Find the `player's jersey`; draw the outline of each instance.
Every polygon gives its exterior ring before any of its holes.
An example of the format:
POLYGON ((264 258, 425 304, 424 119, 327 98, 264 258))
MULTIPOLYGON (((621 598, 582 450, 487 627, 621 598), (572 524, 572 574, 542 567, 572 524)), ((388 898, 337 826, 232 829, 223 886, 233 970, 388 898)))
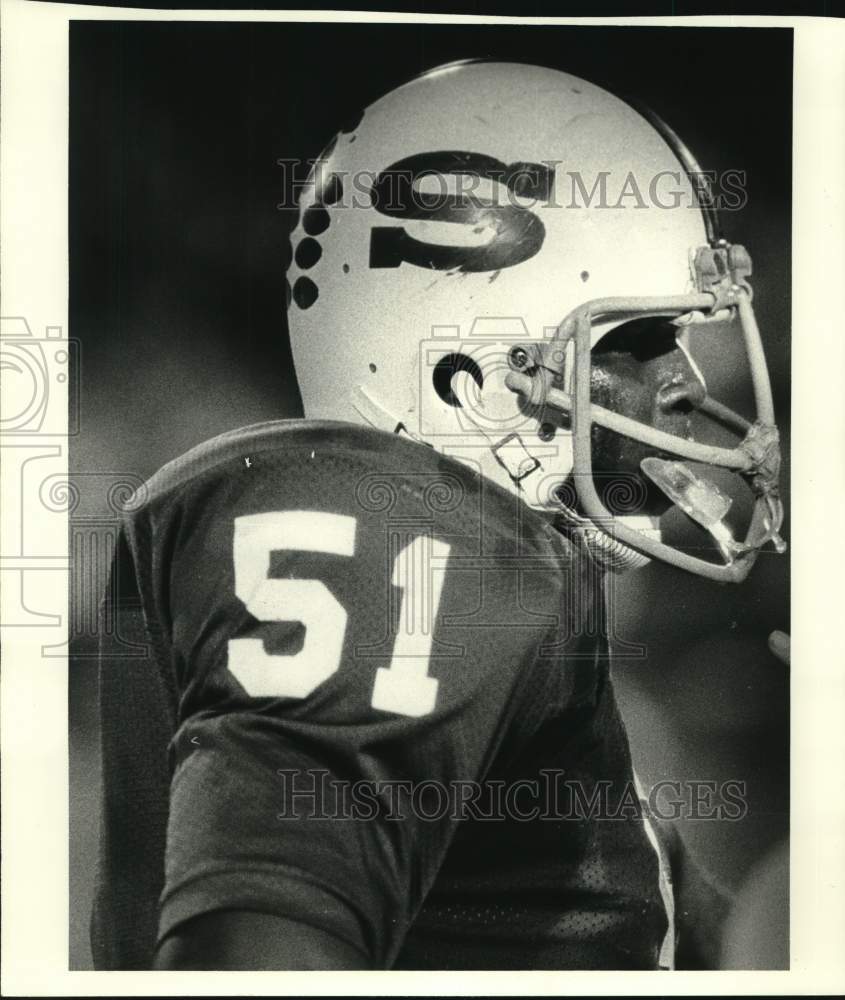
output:
POLYGON ((99 968, 148 967, 155 943, 189 918, 222 908, 265 911, 318 927, 357 949, 372 968, 655 968, 668 923, 654 847, 638 810, 628 746, 609 678, 600 577, 587 555, 519 501, 463 465, 411 440, 347 425, 294 421, 259 425, 222 436, 164 468, 127 508, 114 580, 121 635, 140 656, 102 660, 103 842, 92 938, 99 968))

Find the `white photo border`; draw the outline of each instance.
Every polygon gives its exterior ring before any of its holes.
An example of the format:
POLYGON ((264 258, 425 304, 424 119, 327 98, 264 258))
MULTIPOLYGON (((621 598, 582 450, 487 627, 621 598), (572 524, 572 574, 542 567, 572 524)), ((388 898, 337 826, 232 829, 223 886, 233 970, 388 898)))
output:
MULTIPOLYGON (((38 368, 44 391, 36 400, 13 400, 8 409, 29 419, 2 430, 2 553, 0 560, 3 667, 2 676, 2 991, 4 995, 405 995, 614 994, 758 994, 845 992, 845 800, 841 792, 845 747, 845 667, 835 623, 842 614, 840 574, 845 552, 838 524, 845 488, 845 342, 832 301, 845 276, 845 21, 792 17, 498 18, 346 12, 148 10, 3 0, 0 174, 0 271, 3 331, 38 368), (67 482, 69 342, 68 335, 68 48, 70 20, 149 21, 359 21, 733 27, 793 27, 794 33, 792 548, 791 911, 791 971, 775 972, 649 973, 552 972, 484 973, 108 973, 68 971, 68 688, 66 644, 68 597, 67 516, 58 497, 54 506, 28 491, 67 482)), ((754 129, 754 103, 748 103, 748 128, 754 129)), ((720 81, 730 87, 729 68, 720 81)))

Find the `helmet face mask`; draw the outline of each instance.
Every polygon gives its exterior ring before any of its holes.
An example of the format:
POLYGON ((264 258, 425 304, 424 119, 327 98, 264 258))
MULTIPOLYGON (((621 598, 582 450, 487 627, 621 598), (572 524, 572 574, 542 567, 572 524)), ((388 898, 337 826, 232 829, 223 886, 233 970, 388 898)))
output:
POLYGON ((509 385, 537 405, 551 405, 571 415, 574 447, 573 471, 578 499, 590 522, 634 550, 720 582, 739 582, 746 577, 761 547, 770 540, 779 553, 787 548, 778 534, 783 516, 778 480, 780 463, 779 434, 774 424, 770 383, 745 275, 750 272, 750 261, 743 247, 735 247, 701 248, 696 257, 699 293, 674 297, 612 298, 584 303, 563 320, 555 338, 531 373, 510 376, 509 385), (710 446, 680 437, 596 405, 591 398, 591 363, 594 317, 674 315, 678 324, 700 329, 711 323, 733 318, 733 311, 739 319, 751 372, 758 418, 752 423, 705 394, 698 407, 702 413, 740 436, 735 447, 710 446), (717 543, 723 562, 722 566, 672 548, 614 518, 596 492, 593 473, 592 425, 596 423, 666 454, 737 472, 755 492, 754 511, 743 542, 737 542, 722 518, 731 504, 716 486, 679 463, 648 456, 640 462, 642 469, 686 515, 707 531, 717 543), (561 379, 565 349, 575 340, 575 360, 571 395, 553 386, 561 379), (719 280, 712 280, 711 257, 721 261, 715 267, 719 280))
MULTIPOLYGON (((690 322, 742 314, 760 420, 771 427, 771 399, 746 279, 751 266, 741 247, 713 249, 712 222, 699 208, 699 193, 686 172, 688 152, 631 107, 600 88, 559 71, 520 64, 470 62, 432 70, 368 107, 354 131, 338 135, 302 193, 289 274, 291 344, 307 417, 369 423, 384 430, 407 433, 465 462, 541 511, 585 514, 608 535, 626 534, 596 493, 592 445, 594 423, 645 445, 651 456, 674 456, 688 433, 677 412, 667 415, 665 431, 628 419, 590 401, 603 369, 589 357, 604 336, 620 328, 654 330, 645 320, 686 328, 690 322), (578 512, 560 500, 574 482, 578 512)), ((684 567, 720 579, 738 579, 754 559, 728 548, 725 566, 687 559, 684 567)), ((677 503, 666 473, 616 469, 677 503)), ((776 480, 763 488, 770 511, 759 522, 777 533, 776 480)), ((624 545, 665 559, 668 553, 639 545, 639 532, 628 531, 624 545)), ((753 476, 754 462, 744 453, 726 464, 753 476)), ((657 387, 671 403, 672 384, 657 387)), ((627 410, 624 392, 616 390, 620 410, 627 410)))

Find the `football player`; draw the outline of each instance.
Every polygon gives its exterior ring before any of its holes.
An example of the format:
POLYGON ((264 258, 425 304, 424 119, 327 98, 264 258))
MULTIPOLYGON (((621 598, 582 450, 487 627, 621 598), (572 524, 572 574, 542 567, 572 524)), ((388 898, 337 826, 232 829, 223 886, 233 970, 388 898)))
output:
POLYGON ((302 196, 288 274, 290 334, 307 420, 264 424, 224 434, 162 469, 127 507, 111 592, 122 634, 150 657, 102 663, 103 839, 92 938, 100 968, 243 969, 449 968, 644 969, 713 963, 724 899, 643 810, 609 671, 604 578, 656 558, 719 581, 741 581, 766 541, 781 545, 777 429, 751 300, 749 254, 724 240, 694 159, 670 128, 589 82, 544 67, 477 61, 437 68, 378 100, 324 152, 302 196), (688 346, 715 330, 744 339, 758 414, 750 422, 711 398, 688 346), (703 462, 731 472, 754 493, 754 511, 744 540, 724 520, 731 499, 699 469, 703 462), (661 542, 657 518, 674 504, 699 527, 713 552, 694 555, 661 542), (733 429, 733 447, 690 440, 695 410, 733 429))

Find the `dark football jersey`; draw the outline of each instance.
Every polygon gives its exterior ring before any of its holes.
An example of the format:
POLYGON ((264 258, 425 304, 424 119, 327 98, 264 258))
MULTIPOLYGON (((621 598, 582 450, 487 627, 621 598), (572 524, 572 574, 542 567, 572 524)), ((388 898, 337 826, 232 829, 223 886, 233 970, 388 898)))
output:
POLYGON ((223 435, 164 468, 127 507, 112 588, 122 637, 149 656, 102 659, 103 839, 93 929, 95 960, 101 968, 148 967, 155 943, 191 917, 221 909, 264 911, 317 927, 358 949, 365 964, 377 968, 656 968, 670 922, 656 844, 638 809, 628 745, 609 676, 600 575, 584 550, 511 495, 457 462, 407 438, 347 425, 293 421, 260 425, 223 435))

